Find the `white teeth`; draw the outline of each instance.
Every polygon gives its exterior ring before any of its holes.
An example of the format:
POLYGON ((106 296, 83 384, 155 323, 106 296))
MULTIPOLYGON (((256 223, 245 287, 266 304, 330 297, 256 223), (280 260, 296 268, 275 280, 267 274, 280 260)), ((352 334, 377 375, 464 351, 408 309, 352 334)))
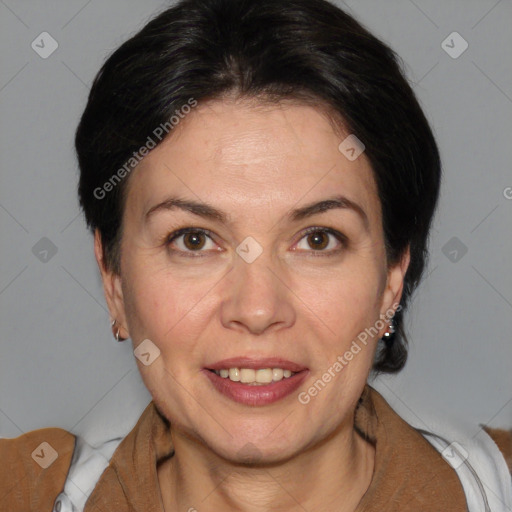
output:
POLYGON ((243 383, 251 383, 256 381, 255 377, 256 375, 256 371, 252 369, 240 369, 240 381, 243 383))
POLYGON ((281 368, 266 368, 257 370, 244 368, 232 368, 228 369, 215 370, 216 374, 223 378, 228 378, 232 381, 236 382, 240 382, 252 385, 265 384, 269 384, 272 382, 277 382, 285 378, 291 377, 295 373, 288 370, 284 370, 281 368))
POLYGON ((256 382, 259 383, 265 383, 267 384, 272 382, 273 378, 273 373, 272 369, 268 368, 266 369, 260 369, 255 372, 256 382))
POLYGON ((273 381, 277 381, 275 382, 282 380, 284 375, 284 370, 283 370, 279 368, 275 368, 271 371, 273 371, 273 381))
POLYGON ((228 375, 229 379, 236 382, 240 381, 240 370, 237 368, 232 368, 228 370, 228 375))

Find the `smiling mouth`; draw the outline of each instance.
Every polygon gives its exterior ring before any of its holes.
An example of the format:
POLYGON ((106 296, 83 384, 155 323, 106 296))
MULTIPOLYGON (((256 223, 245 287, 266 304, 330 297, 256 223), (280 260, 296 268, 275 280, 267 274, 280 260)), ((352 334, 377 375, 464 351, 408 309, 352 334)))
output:
POLYGON ((257 369, 232 367, 218 370, 209 369, 209 371, 214 373, 220 377, 234 382, 238 382, 250 385, 266 385, 286 379, 287 379, 299 372, 293 372, 289 369, 275 368, 265 368, 257 369))

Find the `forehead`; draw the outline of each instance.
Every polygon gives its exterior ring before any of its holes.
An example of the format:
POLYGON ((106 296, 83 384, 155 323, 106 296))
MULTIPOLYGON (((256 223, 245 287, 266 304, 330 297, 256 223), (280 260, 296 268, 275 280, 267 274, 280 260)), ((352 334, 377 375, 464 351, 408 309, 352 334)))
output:
POLYGON ((183 118, 164 141, 147 155, 132 174, 127 192, 127 209, 138 216, 171 193, 205 201, 227 211, 240 213, 252 208, 282 214, 284 210, 301 202, 307 203, 336 194, 341 194, 358 203, 366 210, 375 210, 374 214, 380 216, 380 205, 370 164, 364 153, 352 161, 339 151, 338 146, 349 133, 341 133, 320 109, 295 103, 266 104, 249 101, 218 100, 199 105, 183 118))

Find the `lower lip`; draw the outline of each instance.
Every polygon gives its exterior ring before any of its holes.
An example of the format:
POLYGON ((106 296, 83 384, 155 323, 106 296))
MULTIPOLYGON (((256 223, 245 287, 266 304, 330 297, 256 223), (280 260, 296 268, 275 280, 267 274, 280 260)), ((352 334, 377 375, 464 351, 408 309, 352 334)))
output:
POLYGON ((234 382, 227 378, 220 377, 215 372, 205 369, 203 371, 210 380, 213 385, 220 393, 236 402, 253 406, 261 406, 271 404, 280 400, 294 392, 302 383, 308 374, 308 370, 304 370, 295 374, 288 378, 283 378, 282 380, 268 384, 250 385, 239 382, 234 382))

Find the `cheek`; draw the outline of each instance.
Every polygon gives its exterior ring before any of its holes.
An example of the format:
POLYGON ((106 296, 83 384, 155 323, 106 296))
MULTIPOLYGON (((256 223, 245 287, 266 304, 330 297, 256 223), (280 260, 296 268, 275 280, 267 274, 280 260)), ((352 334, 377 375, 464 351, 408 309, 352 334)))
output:
MULTIPOLYGON (((327 334, 319 337, 315 351, 317 356, 317 363, 310 380, 310 386, 303 390, 309 398, 320 397, 313 402, 313 410, 326 408, 330 410, 347 407, 347 399, 356 400, 371 368, 378 339, 376 335, 375 326, 380 314, 381 276, 376 267, 367 268, 365 273, 357 272, 341 272, 333 279, 325 282, 321 290, 311 299, 313 305, 318 304, 312 308, 327 328, 321 330, 327 334)), ((335 422, 336 414, 325 425, 335 422)))
POLYGON ((153 269, 148 265, 140 265, 134 268, 133 272, 127 272, 127 280, 129 284, 124 291, 125 297, 125 307, 132 339, 136 342, 145 338, 149 338, 163 350, 172 342, 173 347, 177 348, 181 340, 185 340, 193 335, 192 330, 200 330, 205 317, 202 310, 207 302, 205 295, 208 289, 208 283, 186 280, 181 278, 169 270, 153 269))
POLYGON ((382 288, 382 277, 376 266, 365 266, 364 271, 348 265, 319 280, 311 279, 303 279, 295 280, 295 288, 299 297, 304 299, 304 312, 306 313, 310 310, 329 334, 328 338, 344 344, 352 340, 361 331, 373 324, 379 317, 382 288))

